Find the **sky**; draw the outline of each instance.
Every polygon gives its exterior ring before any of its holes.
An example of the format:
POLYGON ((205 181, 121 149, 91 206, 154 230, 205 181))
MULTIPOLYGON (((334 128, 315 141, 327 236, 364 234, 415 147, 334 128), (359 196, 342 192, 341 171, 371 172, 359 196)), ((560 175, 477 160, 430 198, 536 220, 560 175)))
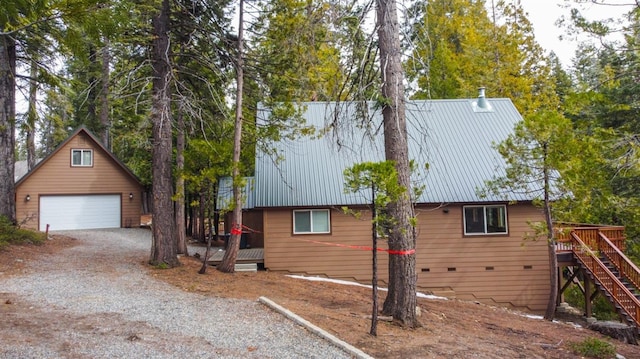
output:
MULTIPOLYGON (((534 28, 534 32, 537 42, 547 51, 554 51, 558 56, 564 67, 570 67, 579 41, 585 41, 585 38, 572 38, 566 35, 564 30, 557 27, 554 23, 564 15, 568 17, 570 13, 569 9, 562 6, 569 4, 576 7, 575 1, 557 0, 520 0, 521 5, 528 14, 528 18, 531 22, 534 28), (560 35, 564 36, 563 40, 558 39, 560 35)), ((633 1, 629 0, 605 0, 608 5, 590 4, 584 4, 580 5, 584 10, 581 12, 589 19, 600 19, 611 17, 620 19, 626 13, 635 5, 633 1)))

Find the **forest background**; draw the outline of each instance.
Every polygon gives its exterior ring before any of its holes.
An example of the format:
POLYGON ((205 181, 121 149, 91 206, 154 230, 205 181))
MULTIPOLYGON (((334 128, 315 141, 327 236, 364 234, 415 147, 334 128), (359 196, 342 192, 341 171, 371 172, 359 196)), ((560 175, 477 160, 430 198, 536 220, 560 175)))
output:
MULTIPOLYGON (((312 135, 319 129, 308 128, 297 114, 295 103, 306 101, 380 101, 380 70, 372 10, 375 2, 279 0, 245 2, 245 50, 238 56, 238 34, 232 25, 237 3, 225 0, 128 0, 33 0, 0 3, 0 151, 3 169, 17 160, 27 160, 31 168, 79 126, 86 126, 150 188, 153 180, 154 116, 158 116, 153 96, 160 96, 170 113, 171 165, 172 200, 192 218, 216 218, 223 209, 215 207, 219 178, 232 175, 237 65, 243 63, 244 87, 241 113, 244 120, 240 174, 251 176, 256 147, 268 152, 273 141, 312 135), (168 52, 156 54, 159 24, 166 35, 168 52), (266 123, 255 120, 259 102, 273 111, 266 123), (158 57, 164 56, 165 76, 158 83, 158 57), (25 111, 15 112, 17 97, 27 98, 25 111), (158 19, 158 9, 166 6, 166 19, 158 19)), ((555 53, 546 53, 536 41, 530 20, 518 1, 435 0, 397 2, 402 18, 400 31, 408 97, 416 99, 475 98, 479 87, 486 87, 489 97, 509 97, 526 120, 517 136, 534 136, 537 142, 551 145, 558 183, 552 215, 556 221, 626 225, 631 257, 640 258, 640 169, 638 149, 640 144, 639 89, 639 5, 631 5, 624 19, 591 20, 581 15, 581 1, 566 1, 571 10, 557 32, 587 36, 593 40, 580 43, 571 64, 561 64, 555 53), (623 34, 614 41, 607 36, 613 33, 623 34)), ((200 239, 205 236, 204 221, 187 223, 177 232, 200 239)), ((6 178, 0 184, 0 193, 12 186, 6 178)))

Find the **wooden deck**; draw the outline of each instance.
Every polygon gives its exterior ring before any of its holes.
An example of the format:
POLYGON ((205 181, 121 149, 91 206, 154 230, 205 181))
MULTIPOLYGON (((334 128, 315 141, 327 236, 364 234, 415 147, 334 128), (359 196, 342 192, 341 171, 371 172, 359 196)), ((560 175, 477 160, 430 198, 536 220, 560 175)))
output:
MULTIPOLYGON (((247 264, 251 263, 262 264, 264 263, 264 252, 263 248, 251 248, 249 249, 240 249, 238 255, 236 262, 238 264, 247 264)), ((222 260, 226 250, 217 250, 214 248, 212 252, 208 261, 209 264, 214 266, 220 264, 222 260)))

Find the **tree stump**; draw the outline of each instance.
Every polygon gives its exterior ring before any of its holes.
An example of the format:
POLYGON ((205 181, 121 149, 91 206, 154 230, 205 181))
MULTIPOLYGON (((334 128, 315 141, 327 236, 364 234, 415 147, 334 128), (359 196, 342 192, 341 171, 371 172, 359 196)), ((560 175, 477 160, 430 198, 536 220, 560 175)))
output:
POLYGON ((588 328, 592 330, 596 331, 613 338, 624 342, 628 344, 638 345, 638 332, 637 328, 622 323, 616 322, 604 321, 606 322, 596 322, 589 325, 588 328))

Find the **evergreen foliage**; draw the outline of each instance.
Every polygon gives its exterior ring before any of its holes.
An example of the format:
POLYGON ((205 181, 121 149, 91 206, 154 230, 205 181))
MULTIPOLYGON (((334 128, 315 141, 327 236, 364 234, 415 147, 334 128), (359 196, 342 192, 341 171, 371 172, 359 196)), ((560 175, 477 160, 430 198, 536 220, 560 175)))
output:
POLYGON ((5 247, 12 244, 42 244, 46 239, 44 233, 21 229, 15 226, 4 216, 0 216, 0 250, 5 247))
POLYGON ((532 26, 521 7, 500 0, 491 10, 491 14, 487 12, 485 1, 447 0, 425 2, 418 2, 409 10, 409 22, 406 26, 410 35, 405 42, 411 53, 406 65, 408 79, 415 85, 413 97, 421 99, 472 98, 477 96, 478 87, 486 87, 490 97, 506 97, 511 99, 525 118, 541 109, 554 110, 559 106, 549 59, 545 57, 541 47, 535 42, 532 26))
POLYGON ((628 253, 637 260, 640 259, 640 200, 638 184, 640 179, 640 155, 638 151, 640 124, 638 120, 638 87, 636 78, 638 71, 638 43, 640 6, 631 4, 627 24, 622 26, 612 19, 592 21, 581 14, 578 3, 574 6, 569 24, 569 30, 591 35, 596 41, 582 43, 576 54, 570 74, 573 80, 572 88, 565 93, 561 110, 574 124, 574 133, 580 140, 580 154, 573 158, 571 168, 563 174, 574 196, 562 206, 561 219, 577 222, 622 225, 626 227, 628 253), (606 36, 614 31, 624 33, 624 41, 610 41, 606 36))

